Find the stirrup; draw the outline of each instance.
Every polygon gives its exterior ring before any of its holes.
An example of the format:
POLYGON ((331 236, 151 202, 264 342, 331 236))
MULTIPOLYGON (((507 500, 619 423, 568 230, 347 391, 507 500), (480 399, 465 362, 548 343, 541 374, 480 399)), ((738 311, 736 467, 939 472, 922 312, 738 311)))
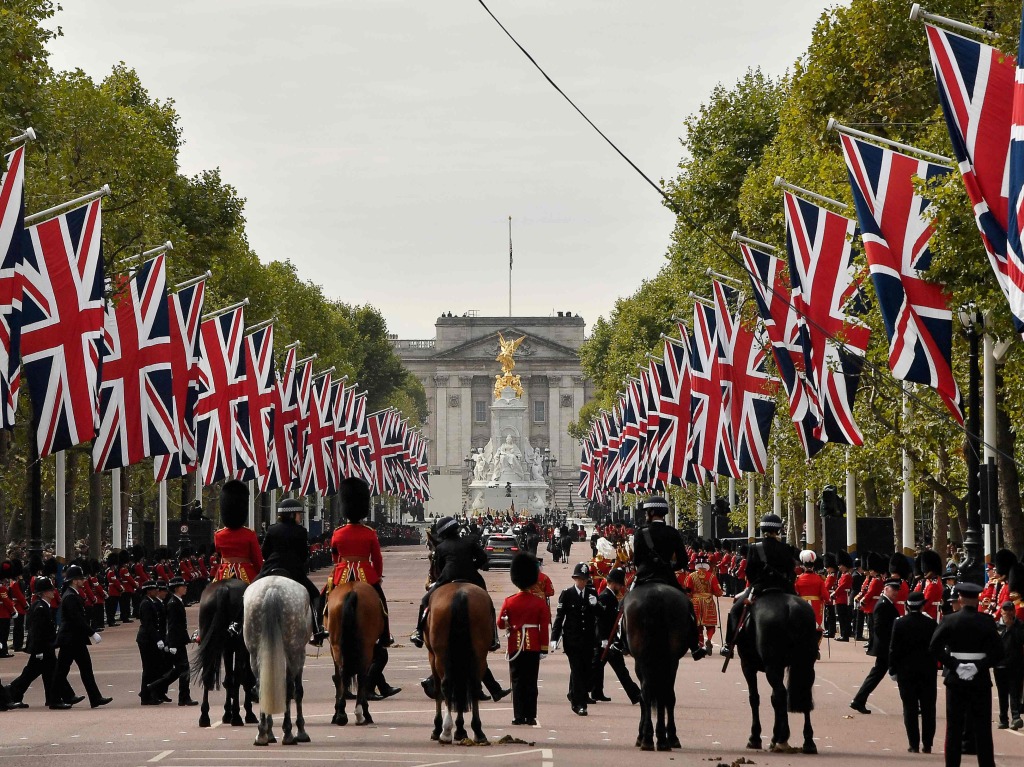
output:
POLYGON ((724 646, 720 649, 719 653, 722 657, 731 659, 734 655, 733 650, 730 646, 724 646))
POLYGON ((242 635, 242 626, 239 622, 235 621, 230 624, 227 630, 230 635, 234 637, 238 637, 242 635))
POLYGON ((424 644, 423 636, 421 631, 417 629, 417 630, 412 633, 409 638, 411 643, 418 648, 422 648, 424 644))

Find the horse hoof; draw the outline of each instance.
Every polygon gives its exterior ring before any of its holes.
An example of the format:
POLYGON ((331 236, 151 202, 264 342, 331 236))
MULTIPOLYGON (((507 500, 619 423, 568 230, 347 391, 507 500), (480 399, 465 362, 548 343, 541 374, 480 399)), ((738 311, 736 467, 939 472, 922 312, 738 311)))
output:
POLYGON ((642 739, 638 736, 635 742, 635 747, 641 747, 642 743, 642 739))
POLYGON ((367 725, 374 724, 374 720, 372 718, 368 713, 365 717, 364 722, 367 725))
POLYGON ((478 738, 474 738, 474 742, 478 745, 490 745, 489 741, 486 736, 478 738))
POLYGON ((277 739, 276 736, 271 733, 268 737, 268 742, 271 743, 277 743, 277 739))
POLYGON ((803 754, 817 754, 818 752, 816 745, 812 741, 804 744, 801 750, 803 754))
POLYGON ((231 718, 230 724, 234 727, 240 727, 244 726, 244 720, 240 716, 236 716, 231 718))
POLYGON ((296 745, 297 741, 294 736, 288 735, 290 736, 285 736, 282 740, 282 746, 287 746, 296 745))
POLYGON ((671 751, 672 749, 671 745, 667 743, 658 743, 656 747, 656 751, 671 751))
POLYGON ((199 727, 203 728, 207 728, 211 727, 211 722, 209 716, 202 716, 199 720, 199 727))
POLYGON ((298 743, 309 743, 310 739, 309 735, 304 731, 298 733, 295 737, 295 741, 298 743))
POLYGON ((654 743, 643 743, 640 747, 642 751, 655 751, 654 743))
POLYGON ((438 741, 440 737, 440 732, 435 731, 431 733, 430 739, 434 741, 438 741))
POLYGON ((269 741, 263 737, 257 737, 253 744, 255 746, 267 746, 269 741))
POLYGON ((221 721, 223 725, 224 724, 230 724, 231 720, 231 716, 229 713, 225 713, 222 717, 221 721))
POLYGON ((746 749, 757 750, 762 750, 762 741, 758 739, 749 739, 746 745, 746 749))
POLYGON ((446 736, 442 734, 439 738, 439 742, 442 744, 452 744, 452 736, 450 735, 446 736))
POLYGON ((259 720, 257 716, 253 712, 248 712, 243 721, 247 724, 258 724, 259 720))
POLYGON ((678 749, 682 748, 680 740, 676 737, 672 739, 670 744, 671 748, 678 749))

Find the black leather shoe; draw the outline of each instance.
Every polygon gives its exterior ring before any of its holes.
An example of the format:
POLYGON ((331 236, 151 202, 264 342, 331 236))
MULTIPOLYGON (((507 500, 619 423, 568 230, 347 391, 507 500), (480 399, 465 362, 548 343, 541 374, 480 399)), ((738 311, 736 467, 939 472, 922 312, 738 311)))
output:
POLYGON ((512 692, 510 688, 505 689, 499 689, 493 693, 491 697, 494 702, 497 702, 501 700, 512 692))
POLYGON ((698 647, 697 649, 691 650, 691 656, 694 661, 698 661, 707 655, 707 651, 702 647, 698 647))
POLYGON ((168 703, 172 702, 172 699, 171 699, 165 695, 163 695, 156 699, 164 703, 168 703))
POLYGON ((526 720, 524 719, 516 718, 512 720, 511 724, 514 726, 524 725, 526 724, 526 720))
POLYGON ((580 716, 588 716, 587 706, 583 706, 575 707, 573 709, 574 713, 580 716))
POLYGON ((593 694, 591 697, 597 702, 609 702, 613 700, 602 693, 598 694, 593 694))
POLYGON ((433 677, 431 676, 421 680, 420 684, 427 697, 433 700, 436 698, 436 692, 433 677))
POLYGON ((862 714, 871 714, 872 712, 863 704, 856 701, 851 702, 849 707, 854 710, 862 714))
POLYGON ((919 749, 917 748, 912 747, 908 747, 907 751, 909 752, 907 753, 919 753, 919 749))
POLYGON ((388 685, 379 689, 380 699, 385 699, 396 695, 402 691, 402 688, 388 685))
POLYGON ((146 700, 142 700, 141 703, 142 706, 160 706, 163 702, 162 700, 150 699, 146 700))
POLYGON ((524 723, 528 726, 536 726, 538 721, 534 718, 527 718, 524 723))
POLYGON ((51 710, 69 710, 73 707, 71 704, 63 702, 52 704, 47 706, 51 710))
POLYGON ((111 703, 113 699, 110 697, 103 697, 99 699, 90 703, 91 708, 97 708, 111 703))
POLYGON ((834 639, 834 641, 841 642, 849 642, 851 638, 847 637, 839 637, 834 639))
POLYGON ((378 702, 384 700, 384 699, 380 694, 375 691, 372 691, 367 694, 367 702, 378 702))
POLYGON ((64 701, 66 703, 72 706, 85 700, 85 696, 78 695, 64 701))
POLYGON ((7 703, 7 707, 9 710, 24 709, 29 708, 29 705, 21 701, 11 701, 7 703))
POLYGON ((198 702, 193 700, 189 698, 190 699, 180 700, 178 702, 178 707, 194 706, 198 705, 198 702))

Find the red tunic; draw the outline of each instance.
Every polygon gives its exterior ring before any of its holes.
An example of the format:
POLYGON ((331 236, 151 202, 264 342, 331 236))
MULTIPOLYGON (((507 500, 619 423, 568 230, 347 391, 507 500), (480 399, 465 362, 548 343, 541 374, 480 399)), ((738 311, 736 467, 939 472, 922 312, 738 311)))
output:
POLYGON ((523 652, 549 652, 549 636, 550 610, 546 601, 538 597, 529 591, 522 591, 505 599, 498 614, 497 623, 499 629, 509 629, 507 652, 510 658, 520 651, 520 644, 523 652))
POLYGON ((107 585, 107 590, 109 598, 118 598, 124 591, 123 587, 118 576, 117 568, 111 567, 106 570, 105 574, 107 585))
POLYGON ((529 591, 537 596, 547 600, 554 596, 554 590, 552 580, 542 571, 540 571, 537 583, 529 591))
POLYGON ((804 572, 797 577, 794 586, 797 594, 810 603, 814 610, 817 627, 821 627, 823 622, 823 611, 825 603, 829 598, 824 579, 818 574, 811 572, 804 572))
POLYGON ((865 581, 865 587, 862 592, 864 596, 861 603, 862 612, 867 615, 872 614, 876 604, 883 591, 884 583, 882 579, 878 577, 873 577, 865 581))
POLYGON ((331 542, 332 558, 335 563, 332 579, 333 583, 343 583, 351 579, 365 582, 371 585, 377 584, 383 574, 383 565, 379 540, 374 530, 360 523, 349 523, 335 530, 331 542))
POLYGON ((19 580, 11 580, 9 587, 9 593, 11 598, 14 602, 19 613, 23 615, 27 615, 29 605, 25 597, 20 584, 19 580))
POLYGON ((127 566, 122 566, 118 572, 119 579, 125 593, 134 594, 137 588, 137 583, 131 572, 127 566))
POLYGON ((834 605, 849 605, 850 595, 853 585, 852 575, 848 572, 839 574, 837 583, 832 593, 832 597, 834 605))
POLYGON ((943 600, 943 588, 941 582, 936 578, 926 578, 917 584, 915 591, 923 592, 925 598, 925 602, 921 612, 927 614, 937 621, 943 600))
MULTIPOLYGON (((11 597, 8 587, 0 586, 0 619, 12 619, 17 613, 15 602, 11 597)), ((4 640, 6 644, 6 636, 4 640)))
POLYGON ((694 572, 687 574, 682 582, 684 589, 688 590, 693 604, 697 624, 701 626, 718 626, 718 618, 714 598, 722 596, 722 590, 717 579, 712 570, 696 569, 694 572))
POLYGON ((256 534, 250 528, 242 527, 237 529, 221 528, 214 533, 214 544, 221 561, 213 580, 224 580, 236 577, 249 584, 255 579, 263 565, 262 551, 256 534))

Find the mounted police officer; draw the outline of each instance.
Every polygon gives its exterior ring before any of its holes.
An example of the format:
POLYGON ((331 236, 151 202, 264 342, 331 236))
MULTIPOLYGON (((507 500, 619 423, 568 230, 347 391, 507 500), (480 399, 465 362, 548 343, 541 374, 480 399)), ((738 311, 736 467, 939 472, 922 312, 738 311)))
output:
POLYGON ((637 586, 653 582, 661 583, 682 589, 675 575, 675 570, 682 569, 688 560, 682 538, 676 529, 667 525, 664 521, 670 507, 665 498, 656 496, 650 498, 641 505, 647 515, 648 523, 635 534, 633 543, 634 559, 637 569, 635 580, 637 586))
POLYGON ((749 587, 737 595, 729 614, 726 630, 726 641, 720 652, 722 656, 732 658, 734 642, 748 600, 755 600, 757 595, 772 588, 795 595, 794 583, 796 575, 797 553, 793 547, 781 540, 783 524, 781 518, 772 512, 763 516, 760 525, 762 540, 749 547, 746 574, 749 587))
POLYGON ((319 646, 328 635, 323 629, 321 616, 318 607, 320 592, 308 579, 306 565, 309 555, 308 531, 297 522, 297 515, 303 512, 303 505, 301 501, 293 499, 284 499, 277 508, 278 522, 268 528, 262 544, 262 553, 264 561, 258 577, 270 575, 283 575, 305 586, 309 595, 314 631, 310 643, 319 646))

